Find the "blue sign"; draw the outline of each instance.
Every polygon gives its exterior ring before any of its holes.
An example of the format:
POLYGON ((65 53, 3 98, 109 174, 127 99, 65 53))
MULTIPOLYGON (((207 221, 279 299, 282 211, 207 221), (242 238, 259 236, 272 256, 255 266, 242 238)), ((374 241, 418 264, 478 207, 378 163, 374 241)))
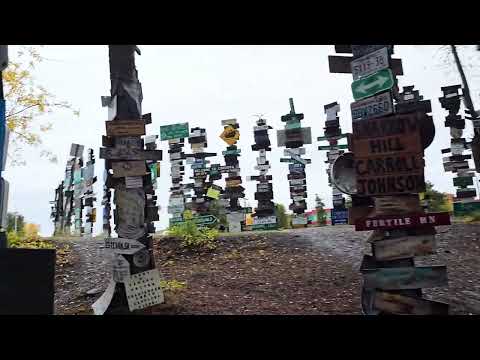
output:
POLYGON ((331 219, 332 225, 341 224, 348 224, 348 210, 346 209, 332 209, 331 212, 331 219))
POLYGON ((292 172, 299 173, 303 173, 305 169, 305 165, 301 163, 292 163, 294 164, 289 164, 289 171, 292 172))

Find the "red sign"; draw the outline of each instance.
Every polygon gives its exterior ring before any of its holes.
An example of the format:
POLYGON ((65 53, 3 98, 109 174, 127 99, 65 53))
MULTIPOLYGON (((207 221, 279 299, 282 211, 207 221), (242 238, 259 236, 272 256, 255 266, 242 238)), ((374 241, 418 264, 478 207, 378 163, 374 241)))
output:
POLYGON ((394 215, 376 216, 378 217, 364 218, 355 222, 355 231, 384 230, 392 229, 411 228, 421 226, 429 226, 450 225, 450 215, 447 211, 442 213, 430 213, 422 214, 400 215, 396 216, 394 215))

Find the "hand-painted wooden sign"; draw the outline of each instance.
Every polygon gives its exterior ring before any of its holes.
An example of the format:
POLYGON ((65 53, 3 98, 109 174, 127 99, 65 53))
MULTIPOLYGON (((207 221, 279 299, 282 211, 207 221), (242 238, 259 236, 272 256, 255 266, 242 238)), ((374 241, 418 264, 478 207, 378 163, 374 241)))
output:
POLYGON ((404 295, 381 291, 375 291, 374 300, 374 307, 378 310, 386 312, 390 314, 403 315, 401 314, 418 315, 448 315, 449 309, 449 305, 445 303, 428 300, 422 298, 406 296, 404 295))
POLYGON ((413 214, 411 215, 388 215, 359 219, 355 224, 355 230, 358 231, 379 230, 383 230, 405 228, 410 228, 422 226, 429 226, 450 225, 450 215, 447 211, 442 213, 413 214))
POLYGON ((448 284, 447 273, 446 266, 423 266, 421 267, 403 267, 379 268, 372 270, 365 270, 363 274, 364 286, 367 288, 373 288, 385 290, 394 290, 411 289, 428 288, 444 286, 448 284))
POLYGON ((416 236, 407 236, 389 239, 374 241, 372 244, 373 251, 377 260, 383 261, 414 257, 415 256, 423 256, 433 254, 435 253, 435 235, 418 235, 416 236))
POLYGON ((146 168, 145 161, 141 160, 139 161, 126 161, 112 162, 113 176, 115 178, 125 177, 130 176, 142 176, 146 174, 146 168))
POLYGON ((148 150, 129 148, 104 148, 100 148, 100 153, 99 157, 102 159, 111 160, 127 160, 131 161, 136 160, 162 160, 162 150, 148 150))
POLYGON ((145 125, 144 121, 140 120, 114 120, 112 121, 106 121, 106 130, 107 136, 138 136, 145 135, 145 125))
POLYGON ((383 154, 381 155, 393 154, 406 153, 423 154, 423 148, 421 142, 419 130, 402 135, 398 135, 379 137, 367 139, 363 138, 358 139, 353 135, 352 142, 352 148, 356 158, 368 157, 383 154))

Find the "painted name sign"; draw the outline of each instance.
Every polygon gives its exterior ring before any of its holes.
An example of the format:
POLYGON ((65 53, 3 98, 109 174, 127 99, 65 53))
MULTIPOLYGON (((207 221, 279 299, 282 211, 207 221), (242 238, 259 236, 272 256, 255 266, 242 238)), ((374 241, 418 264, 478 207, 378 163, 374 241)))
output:
POLYGON ((450 225, 450 215, 447 211, 443 213, 439 213, 417 214, 397 216, 392 215, 388 215, 369 218, 363 218, 355 222, 355 231, 383 230, 405 228, 411 228, 421 226, 429 226, 450 225))

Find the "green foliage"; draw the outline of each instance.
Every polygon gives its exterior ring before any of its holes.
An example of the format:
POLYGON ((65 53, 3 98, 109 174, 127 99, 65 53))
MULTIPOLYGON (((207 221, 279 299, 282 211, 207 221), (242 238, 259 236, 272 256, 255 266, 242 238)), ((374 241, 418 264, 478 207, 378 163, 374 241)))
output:
POLYGON ((426 188, 425 197, 428 202, 428 211, 433 212, 446 212, 451 211, 451 207, 447 199, 446 194, 437 191, 433 189, 433 183, 426 181, 426 188))
MULTIPOLYGON (((460 218, 461 221, 465 223, 472 223, 479 222, 480 220, 480 212, 478 211, 476 211, 471 214, 460 218)), ((458 219, 458 218, 459 217, 455 218, 458 219)))
POLYGON ((200 249, 202 248, 213 249, 217 248, 215 242, 220 232, 216 229, 204 228, 200 228, 192 221, 187 221, 177 225, 171 226, 168 230, 168 235, 178 238, 182 240, 181 246, 192 249, 200 249))
POLYGON ((42 249, 49 249, 54 248, 53 244, 48 241, 42 240, 38 233, 38 226, 34 224, 26 224, 24 232, 17 232, 13 231, 7 232, 7 236, 9 247, 14 248, 19 248, 42 249))
POLYGON ((17 228, 17 232, 22 233, 23 233, 25 224, 23 215, 16 215, 12 213, 7 213, 7 232, 15 231, 15 218, 16 216, 17 228))
POLYGON ((317 220, 319 225, 323 225, 326 224, 326 219, 327 215, 325 210, 324 207, 325 205, 321 199, 317 194, 316 196, 316 200, 315 198, 316 204, 317 220))
POLYGON ((174 279, 172 280, 161 280, 160 283, 161 288, 168 291, 174 291, 183 290, 185 287, 186 289, 186 282, 184 282, 178 281, 174 279))
POLYGON ((277 203, 275 205, 275 213, 278 220, 279 228, 281 228, 285 229, 290 228, 290 219, 287 213, 284 205, 277 203))

